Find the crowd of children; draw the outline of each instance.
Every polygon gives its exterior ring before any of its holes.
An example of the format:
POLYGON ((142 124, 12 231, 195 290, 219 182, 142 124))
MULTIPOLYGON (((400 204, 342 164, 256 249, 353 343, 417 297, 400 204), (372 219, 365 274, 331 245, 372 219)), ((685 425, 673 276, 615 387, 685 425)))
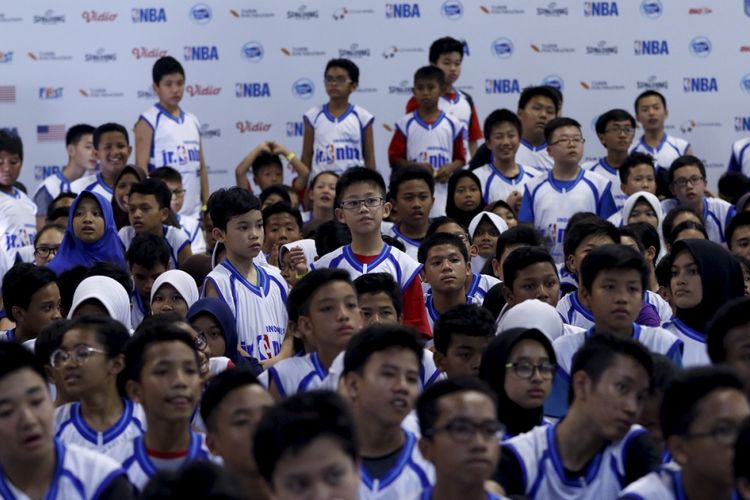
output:
POLYGON ((446 36, 431 45, 428 64, 414 72, 413 92, 388 148, 389 181, 376 170, 372 113, 349 101, 360 82, 359 68, 347 59, 330 60, 323 71, 329 101, 304 113, 304 141, 299 155, 272 139, 254 146, 236 167, 236 186, 210 190, 197 118, 180 107, 186 76, 180 63, 166 55, 153 64, 153 87, 160 101, 137 118, 134 141, 122 124, 75 125, 66 134, 67 164, 28 196, 17 180, 25 157, 21 138, 0 130, 0 210, 2 298, 0 353, 0 497, 11 499, 137 498, 314 499, 750 499, 750 182, 741 145, 734 145, 728 174, 715 194, 708 191, 706 167, 685 140, 666 134, 667 99, 655 90, 637 95, 634 115, 621 108, 602 112, 595 129, 607 155, 585 165, 582 125, 562 113, 562 92, 547 85, 523 89, 516 112, 503 108, 488 113, 482 131, 472 97, 455 87, 464 57, 462 43, 446 36), (283 185, 284 162, 296 173, 291 185, 283 185))

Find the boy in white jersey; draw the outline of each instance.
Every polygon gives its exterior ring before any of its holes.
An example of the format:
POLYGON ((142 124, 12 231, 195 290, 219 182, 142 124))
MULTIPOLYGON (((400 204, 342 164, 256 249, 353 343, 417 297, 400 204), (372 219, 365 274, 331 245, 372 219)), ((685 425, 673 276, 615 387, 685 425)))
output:
POLYGON ((359 82, 359 68, 349 59, 331 59, 327 64, 324 73, 325 88, 330 100, 327 104, 310 109, 303 115, 304 127, 303 146, 301 162, 310 168, 309 177, 313 178, 322 171, 333 171, 339 175, 349 167, 362 165, 375 170, 375 161, 373 131, 374 116, 362 107, 350 104, 349 97, 357 89, 359 82))
MULTIPOLYGON (((654 164, 654 159, 648 154, 635 151, 626 157, 617 170, 619 186, 626 199, 638 192, 644 191, 655 195, 657 190, 656 175, 656 170, 654 164)), ((616 226, 628 224, 628 221, 623 221, 623 207, 607 219, 616 226)), ((613 188, 615 183, 613 180, 613 188)))
POLYGON ((393 225, 388 234, 396 238, 404 244, 407 255, 416 260, 419 246, 426 235, 430 222, 429 216, 434 203, 434 178, 432 174, 421 168, 415 167, 404 167, 393 172, 389 185, 388 194, 392 205, 398 216, 398 223, 393 225))
POLYGON ((54 409, 45 378, 44 368, 31 352, 16 344, 0 341, 0 440, 3 444, 0 448, 0 497, 7 499, 45 498, 51 500, 60 500, 72 498, 96 498, 108 500, 120 499, 129 500, 133 495, 125 473, 117 462, 101 454, 72 445, 66 445, 54 438, 53 421, 54 409))
POLYGON ((195 460, 205 460, 211 458, 202 435, 192 431, 190 424, 201 394, 200 362, 193 338, 180 325, 158 322, 158 316, 146 320, 127 345, 125 355, 127 395, 131 400, 142 405, 146 418, 146 432, 131 442, 130 452, 123 463, 131 483, 138 490, 142 490, 151 476, 160 470, 177 470, 185 463, 195 460))
POLYGON ((506 498, 485 490, 486 484, 495 471, 500 455, 500 447, 496 444, 503 431, 503 425, 497 420, 497 397, 486 383, 470 378, 459 378, 439 382, 424 391, 417 401, 417 409, 422 437, 419 442, 420 452, 434 465, 436 478, 434 488, 428 488, 421 493, 420 500, 462 499, 467 500, 498 500, 506 498))
POLYGON ((135 126, 136 165, 145 171, 149 171, 161 166, 171 166, 182 174, 185 191, 184 203, 180 215, 198 219, 202 207, 209 197, 208 175, 205 163, 200 133, 201 128, 198 119, 192 114, 182 110, 180 103, 184 94, 185 82, 185 73, 181 64, 171 56, 164 56, 156 61, 152 69, 153 89, 160 101, 144 112, 139 118, 135 126))
POLYGON ((147 233, 162 237, 170 250, 170 268, 176 269, 192 255, 189 238, 185 233, 176 227, 165 224, 169 215, 171 195, 169 188, 162 180, 150 178, 132 185, 129 194, 128 213, 130 225, 120 229, 118 235, 126 251, 130 248, 131 242, 136 234, 147 233))
POLYGON ((131 298, 132 307, 131 312, 131 326, 136 329, 145 318, 151 315, 150 303, 152 286, 158 277, 169 269, 170 261, 170 250, 163 237, 147 233, 141 233, 135 235, 126 254, 126 259, 133 282, 134 288, 131 298))
POLYGON ((743 422, 750 414, 750 407, 741 382, 733 372, 715 367, 702 367, 690 369, 678 375, 665 393, 661 409, 661 425, 663 434, 675 464, 646 475, 623 490, 618 498, 632 500, 647 499, 652 500, 703 499, 726 500, 737 498, 734 489, 734 477, 732 468, 735 442, 743 422))
POLYGON ((463 141, 463 125, 452 116, 440 110, 438 103, 446 85, 444 72, 435 66, 426 66, 417 70, 414 76, 414 84, 413 93, 419 104, 417 110, 399 119, 388 150, 389 163, 392 168, 414 166, 422 168, 433 174, 435 179, 435 200, 430 216, 445 215, 447 196, 447 183, 452 173, 464 166, 466 162, 463 141))
POLYGON ((670 332, 662 328, 639 325, 635 323, 641 309, 644 291, 648 285, 648 268, 644 258, 636 250, 622 245, 605 245, 591 251, 582 262, 579 295, 584 305, 590 309, 594 320, 593 327, 584 332, 557 338, 553 343, 557 359, 558 368, 553 385, 552 393, 545 403, 545 414, 557 417, 564 416, 571 380, 571 366, 576 353, 587 337, 608 333, 623 338, 632 338, 647 347, 650 351, 665 355, 678 367, 682 366, 683 342, 670 332))
POLYGON ((9 319, 15 322, 15 327, 11 329, 0 333, 0 340, 10 341, 23 344, 36 338, 42 329, 61 318, 60 305, 61 300, 57 276, 50 269, 26 263, 20 263, 10 268, 4 275, 2 285, 2 293, 5 310, 9 319))
POLYGON ((361 442, 361 471, 360 499, 411 498, 434 483, 434 472, 432 466, 419 454, 416 435, 402 429, 402 421, 414 407, 419 389, 419 373, 423 350, 414 331, 400 326, 374 325, 367 328, 352 338, 345 353, 342 380, 347 394, 351 399, 354 416, 361 442))
POLYGON ((13 262, 19 250, 25 247, 30 249, 36 236, 36 218, 37 208, 33 201, 22 191, 14 186, 21 171, 23 162, 23 144, 19 136, 0 129, 0 236, 3 240, 0 244, 0 250, 5 253, 9 262, 13 262))
POLYGON ((743 138, 737 140, 732 144, 730 160, 728 165, 727 170, 731 172, 740 172, 750 176, 750 138, 743 138))
POLYGON ((750 259, 750 212, 740 212, 730 222, 727 227, 726 236, 728 248, 733 255, 750 259))
POLYGON ((254 261, 262 251, 264 235, 262 215, 258 198, 239 187, 215 191, 209 200, 209 210, 214 227, 212 233, 215 239, 225 245, 226 258, 209 273, 206 279, 203 292, 205 296, 220 298, 229 306, 235 316, 240 347, 250 355, 262 361, 270 359, 279 354, 285 335, 288 318, 286 308, 287 286, 279 271, 271 266, 257 266, 254 261))
POLYGON ((535 168, 521 165, 516 160, 516 155, 519 148, 522 132, 521 122, 515 114, 506 109, 499 109, 492 112, 486 119, 484 125, 485 144, 491 153, 490 162, 473 171, 481 181, 483 201, 486 205, 499 200, 506 201, 517 213, 519 209, 524 186, 533 178, 542 175, 542 171, 535 168))
POLYGON ((547 175, 535 178, 525 186, 521 208, 518 221, 531 223, 542 232, 553 256, 558 263, 563 261, 562 245, 568 220, 577 212, 591 212, 605 219, 615 212, 615 205, 611 190, 611 182, 596 174, 580 168, 579 163, 583 154, 584 139, 578 122, 570 118, 558 118, 548 123, 544 130, 549 152, 554 160, 554 167, 547 175))
POLYGON ((602 334, 588 338, 574 359, 571 374, 570 409, 565 417, 555 425, 539 426, 527 433, 514 437, 503 443, 498 478, 507 495, 524 495, 531 498, 579 499, 594 500, 614 498, 623 487, 655 469, 660 459, 644 428, 634 425, 649 387, 653 364, 649 353, 643 345, 631 339, 602 334))
POLYGON ((56 172, 46 178, 37 188, 32 197, 37 207, 37 227, 41 227, 45 222, 50 203, 61 193, 70 191, 70 183, 74 181, 96 168, 96 160, 94 152, 92 135, 95 128, 87 124, 78 124, 69 128, 66 134, 66 149, 68 156, 68 161, 61 172, 56 172))
POLYGON ((708 234, 709 239, 717 243, 726 243, 726 226, 735 214, 735 209, 731 204, 719 198, 706 196, 707 179, 705 166, 699 158, 689 155, 677 157, 669 167, 668 176, 670 190, 674 198, 662 201, 662 208, 665 213, 678 206, 691 208, 696 214, 700 214, 708 234))
POLYGON ((179 214, 184 204, 186 191, 183 187, 182 176, 177 170, 171 167, 164 166, 156 169, 149 173, 149 178, 163 180, 171 192, 171 200, 170 207, 175 217, 180 228, 187 235, 190 242, 192 254, 203 254, 206 250, 206 243, 201 228, 200 219, 189 217, 184 217, 179 214))
POLYGON ((359 483, 358 461, 359 457, 359 444, 350 408, 341 397, 330 391, 313 391, 292 396, 265 411, 256 431, 253 443, 253 454, 260 473, 276 500, 294 500, 313 497, 347 500, 358 499, 359 483))
POLYGON ((599 140, 606 150, 606 156, 602 157, 597 160, 584 164, 583 168, 599 174, 611 181, 612 185, 612 192, 618 211, 623 207, 627 196, 622 190, 618 173, 620 167, 628 155, 635 132, 636 123, 635 118, 623 109, 611 109, 600 116, 596 121, 595 128, 599 140))
POLYGON ((301 392, 320 388, 323 381, 328 375, 328 370, 336 357, 345 349, 350 340, 362 327, 362 318, 357 299, 357 293, 346 270, 325 268, 311 271, 302 278, 291 291, 287 303, 290 317, 296 317, 296 331, 314 351, 304 356, 286 359, 269 368, 268 379, 269 392, 279 399, 301 392))
POLYGON ((73 444, 99 452, 121 463, 130 455, 132 446, 131 441, 142 435, 145 429, 145 416, 142 408, 124 397, 121 385, 118 381, 118 376, 125 368, 124 349, 131 336, 123 325, 111 318, 86 316, 76 319, 62 337, 60 347, 51 354, 50 361, 52 368, 62 373, 62 390, 77 401, 61 406, 55 412, 55 436, 66 444, 73 444))
POLYGON ((461 377, 478 377, 481 358, 489 343, 495 334, 494 319, 489 311, 479 306, 470 304, 461 304, 448 309, 436 322, 434 326, 434 359, 437 366, 448 378, 461 377))
POLYGON ((70 184, 71 192, 78 194, 84 191, 91 191, 102 196, 107 200, 111 201, 116 180, 124 167, 132 151, 129 141, 128 131, 122 125, 115 123, 106 123, 93 130, 93 144, 100 171, 80 178, 70 184))

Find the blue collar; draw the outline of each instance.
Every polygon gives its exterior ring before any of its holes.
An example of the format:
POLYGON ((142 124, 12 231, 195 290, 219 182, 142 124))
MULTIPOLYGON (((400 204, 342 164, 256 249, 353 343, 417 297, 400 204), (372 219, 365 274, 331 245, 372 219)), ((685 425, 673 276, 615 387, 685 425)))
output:
POLYGON ((420 118, 418 111, 415 110, 413 113, 413 117, 416 122, 421 126, 427 130, 432 130, 437 127, 440 123, 445 117, 445 113, 441 111, 436 120, 431 124, 429 124, 420 118))
MULTIPOLYGON (((123 399, 124 408, 122 414, 114 425, 102 433, 102 437, 103 445, 119 437, 126 429, 133 418, 134 405, 130 400, 123 399)), ((92 429, 81 414, 81 403, 75 402, 71 409, 72 423, 82 437, 91 443, 98 444, 98 432, 92 429)))
POLYGON ((537 147, 534 146, 523 138, 521 138, 520 143, 525 147, 533 152, 538 152, 546 150, 548 146, 546 142, 546 140, 544 143, 537 147))
POLYGON ((258 279, 258 284, 256 285, 249 282, 246 277, 239 272, 227 258, 220 264, 223 266, 230 272, 231 276, 234 280, 238 281, 252 292, 261 297, 268 295, 270 283, 266 273, 262 268, 262 266, 254 265, 258 279))
MULTIPOLYGON (((351 266, 360 273, 365 273, 364 268, 364 264, 359 261, 351 249, 351 244, 350 244, 343 247, 342 251, 344 257, 351 266)), ((383 248, 373 261, 367 264, 366 263, 368 270, 376 267, 389 257, 391 249, 391 245, 384 244, 383 248)))
POLYGON ((659 152, 662 148, 668 137, 668 135, 665 131, 663 136, 656 148, 652 148, 645 140, 645 135, 641 135, 640 143, 649 153, 653 155, 659 152))
MULTIPOLYGON (((405 467, 410 460, 413 449, 416 443, 416 439, 414 435, 406 431, 402 431, 405 437, 405 442, 394 465, 385 475, 382 479, 378 480, 378 489, 380 490, 386 487, 399 477, 405 467)), ((368 489, 372 490, 374 484, 376 480, 372 478, 364 467, 360 465, 361 480, 368 489)))
POLYGON ((183 123, 184 119, 184 111, 180 108, 179 113, 180 111, 179 117, 176 117, 159 103, 158 102, 155 106, 169 119, 179 124, 183 123))
POLYGON ((338 123, 344 120, 349 114, 353 112, 354 107, 350 103, 349 105, 342 115, 337 117, 332 114, 329 110, 329 104, 324 104, 322 111, 325 117, 330 121, 334 123, 338 123))

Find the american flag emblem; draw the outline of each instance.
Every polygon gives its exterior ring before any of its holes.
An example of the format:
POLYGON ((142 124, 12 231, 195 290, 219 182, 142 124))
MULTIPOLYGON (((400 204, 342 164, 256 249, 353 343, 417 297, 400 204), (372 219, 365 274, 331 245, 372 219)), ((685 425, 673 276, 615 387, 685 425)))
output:
POLYGON ((50 142, 65 141, 66 129, 65 125, 37 125, 37 142, 50 142))
POLYGON ((0 102, 4 102, 15 103, 16 101, 16 86, 6 86, 0 85, 0 102))

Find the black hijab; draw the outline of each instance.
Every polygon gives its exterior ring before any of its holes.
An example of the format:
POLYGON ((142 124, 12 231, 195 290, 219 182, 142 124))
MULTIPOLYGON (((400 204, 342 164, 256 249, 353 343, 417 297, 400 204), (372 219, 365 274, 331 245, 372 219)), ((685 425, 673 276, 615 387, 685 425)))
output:
POLYGON ((722 246, 712 241, 699 239, 688 239, 675 242, 671 249, 670 258, 672 262, 679 253, 685 250, 689 251, 696 262, 701 279, 703 300, 697 306, 687 309, 677 308, 676 317, 697 332, 705 333, 707 324, 722 305, 734 298, 744 296, 744 284, 743 273, 739 263, 731 253, 722 246))
POLYGON ((523 340, 533 340, 541 344, 546 351, 551 363, 556 363, 556 356, 551 342, 546 335, 536 329, 513 328, 502 332, 490 342, 482 357, 479 372, 479 378, 487 382, 497 395, 498 401, 498 418, 506 427, 506 433, 513 436, 526 432, 539 425, 542 421, 544 409, 543 405, 532 409, 525 409, 510 399, 505 390, 505 378, 507 371, 506 367, 512 351, 516 344, 523 340))
POLYGON ((468 170, 459 170, 450 177, 448 184, 448 194, 446 204, 446 215, 451 218, 461 223, 464 227, 468 228, 471 221, 476 215, 483 211, 484 205, 481 182, 475 174, 468 170), (459 209, 455 203, 454 196, 458 181, 464 177, 469 177, 475 182, 479 190, 480 197, 480 201, 478 205, 474 210, 466 211, 459 209))

